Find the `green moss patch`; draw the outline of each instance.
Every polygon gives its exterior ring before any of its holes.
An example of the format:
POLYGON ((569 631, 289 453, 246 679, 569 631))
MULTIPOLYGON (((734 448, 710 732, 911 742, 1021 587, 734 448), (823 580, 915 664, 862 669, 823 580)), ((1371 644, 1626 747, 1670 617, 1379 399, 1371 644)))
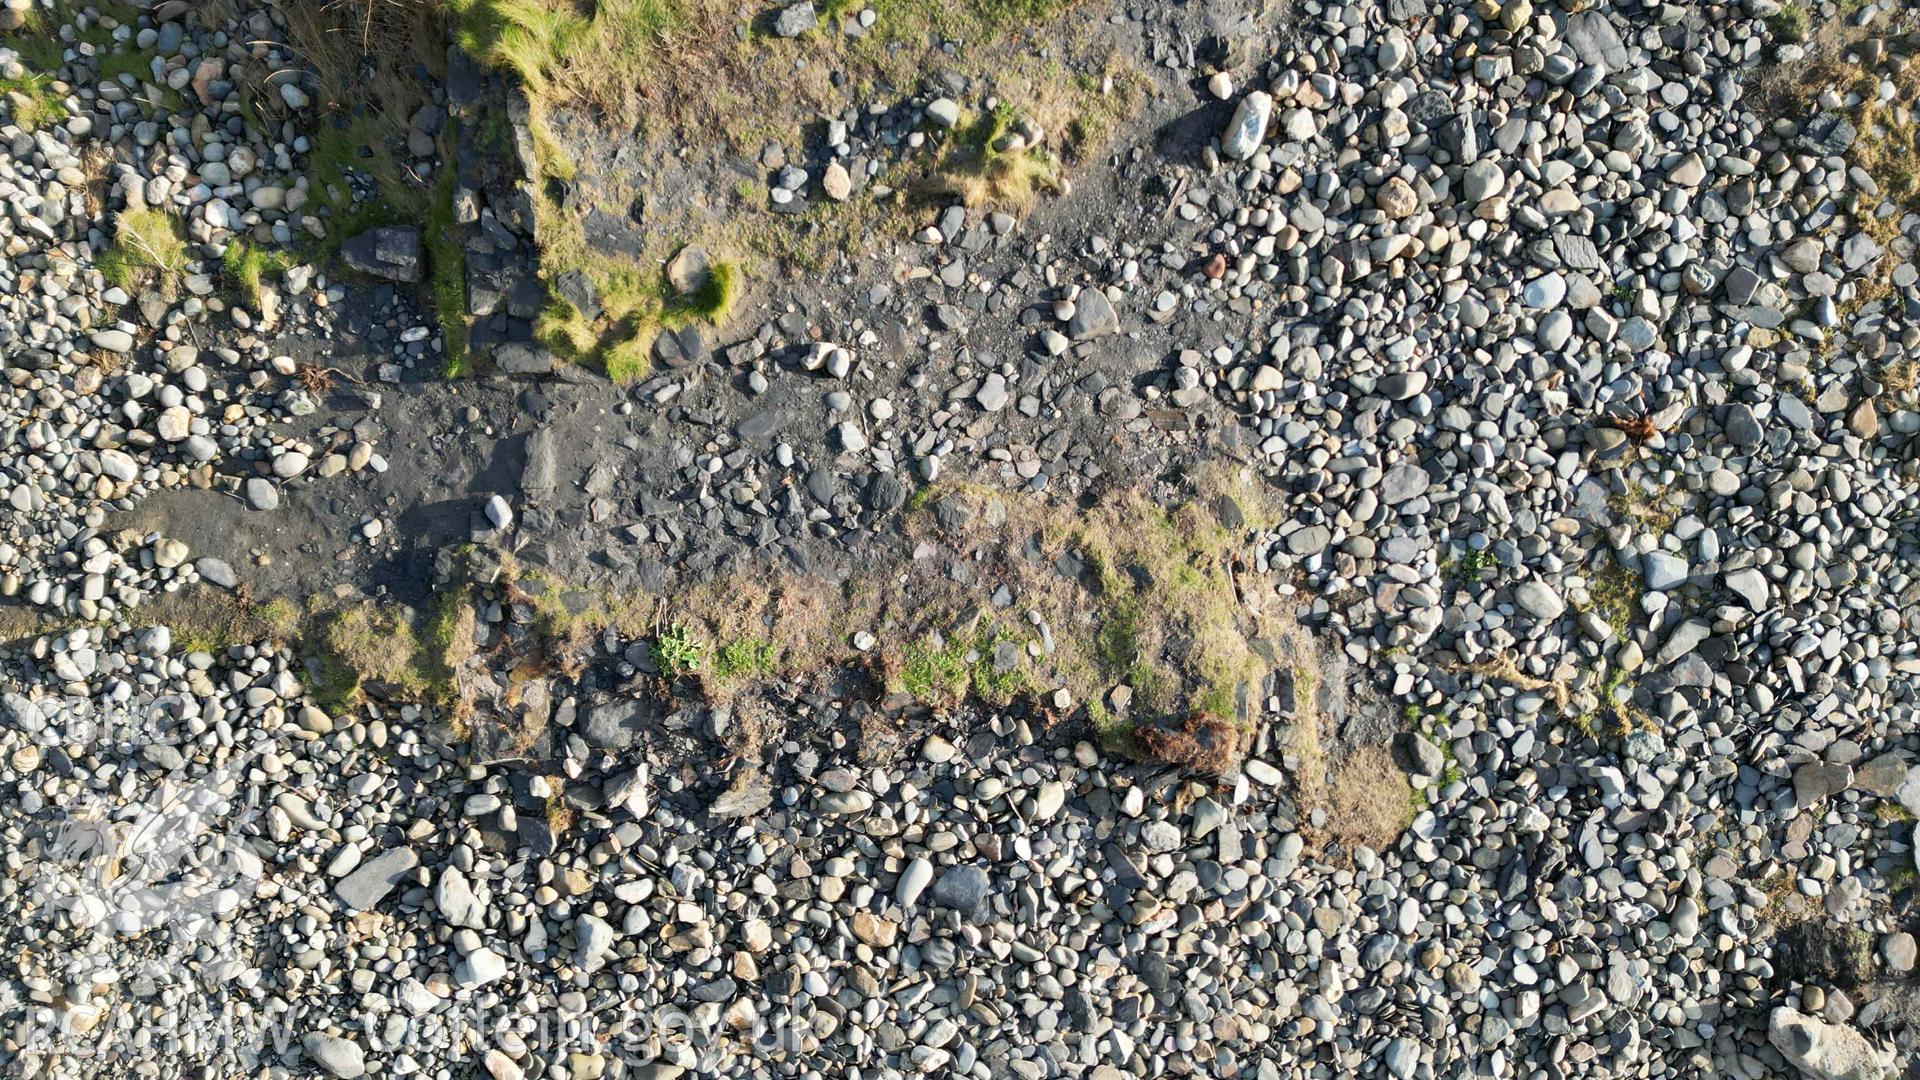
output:
POLYGON ((454 220, 454 173, 450 167, 442 171, 434 191, 424 232, 428 265, 429 286, 442 335, 444 350, 443 374, 450 378, 467 374, 471 369, 469 342, 471 324, 466 297, 466 263, 465 248, 454 220))

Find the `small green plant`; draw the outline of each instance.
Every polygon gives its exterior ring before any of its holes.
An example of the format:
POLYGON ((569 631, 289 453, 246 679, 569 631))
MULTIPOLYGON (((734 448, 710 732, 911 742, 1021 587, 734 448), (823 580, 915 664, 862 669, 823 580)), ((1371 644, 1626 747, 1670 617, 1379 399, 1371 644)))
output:
POLYGON ((777 661, 777 650, 772 642, 762 638, 752 638, 725 642, 716 652, 713 669, 715 676, 723 680, 772 673, 777 661))
POLYGON ((1095 658, 1104 674, 1114 678, 1128 672, 1138 660, 1141 607, 1137 597, 1127 596, 1111 605, 1096 629, 1093 644, 1095 658))
MULTIPOLYGON (((577 363, 597 365, 612 381, 623 384, 638 381, 651 373, 651 348, 661 327, 678 328, 695 322, 722 323, 738 298, 741 277, 736 264, 721 261, 713 263, 702 286, 686 296, 670 297, 665 274, 642 274, 625 267, 613 271, 598 265, 584 267, 597 290, 603 310, 598 320, 590 319, 558 295, 550 295, 535 325, 535 337, 559 356, 577 363)), ((558 274, 562 268, 550 259, 548 274, 558 274)))
POLYGON ((1469 581, 1478 581, 1483 573, 1494 565, 1494 559, 1489 549, 1477 549, 1468 547, 1459 558, 1451 563, 1451 569, 1456 577, 1469 581))
POLYGON ((320 254, 331 257, 346 239, 370 229, 409 221, 418 223, 426 218, 425 188, 408 184, 390 152, 384 152, 385 139, 375 118, 362 115, 349 122, 336 118, 320 122, 312 134, 306 171, 316 204, 325 211, 326 237, 317 244, 320 254), (373 191, 363 197, 355 192, 354 176, 366 176, 373 182, 373 191))
MULTIPOLYGON (((990 703, 1002 706, 1029 689, 1029 679, 1024 663, 1016 663, 1004 671, 999 670, 995 660, 996 646, 1002 643, 1020 644, 1016 638, 996 628, 990 628, 979 636, 975 646, 977 657, 973 665, 972 684, 974 692, 990 703)), ((1024 661, 1024 650, 1019 658, 1024 661)))
POLYGON ((1634 687, 1627 671, 1616 666, 1609 669, 1595 691, 1598 698, 1597 706, 1574 717, 1575 727, 1589 737, 1599 738, 1604 736, 1623 734, 1631 727, 1636 711, 1630 703, 1634 687))
POLYGON ((662 673, 672 675, 693 672, 699 670, 707 645, 694 636, 691 630, 683 624, 675 623, 657 636, 652 647, 652 654, 655 665, 662 673))
POLYGON ((1203 711, 1219 717, 1231 717, 1237 713, 1237 704, 1234 689, 1225 685, 1213 684, 1206 687, 1201 693, 1198 700, 1198 707, 1203 711))
POLYGON ((1586 575, 1586 590, 1592 609, 1618 633, 1625 633, 1632 625, 1640 612, 1640 600, 1645 591, 1643 579, 1639 573, 1623 564, 1611 554, 1603 551, 1595 555, 1595 564, 1586 575))
POLYGON ((511 122, 503 110, 489 110, 482 116, 477 136, 477 140, 481 146, 491 152, 503 154, 512 151, 513 131, 511 122))

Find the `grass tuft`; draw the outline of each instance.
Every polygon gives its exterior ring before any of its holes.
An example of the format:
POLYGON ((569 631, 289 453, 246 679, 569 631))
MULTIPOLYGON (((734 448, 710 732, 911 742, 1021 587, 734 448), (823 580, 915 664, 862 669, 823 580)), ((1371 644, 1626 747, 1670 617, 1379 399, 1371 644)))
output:
POLYGON ((54 79, 44 74, 30 73, 20 77, 0 79, 0 102, 5 102, 14 122, 27 131, 35 131, 59 124, 69 116, 64 94, 54 88, 54 79))
POLYGON ((711 265, 705 282, 691 294, 671 300, 665 306, 661 314, 661 322, 671 326, 683 325, 695 320, 717 325, 725 320, 737 298, 739 277, 739 270, 733 262, 717 261, 711 265))
POLYGON ((114 242, 95 262, 107 283, 131 292, 151 288, 170 298, 177 293, 180 279, 190 264, 180 222, 172 215, 154 208, 121 211, 114 219, 114 242))
POLYGON ((658 634, 652 646, 652 654, 656 667, 664 674, 683 674, 699 671, 706 649, 706 643, 694 635, 693 631, 683 624, 676 623, 658 634))
POLYGON ((1807 8, 1794 0, 1787 0, 1767 22, 1776 37, 1787 42, 1798 43, 1807 41, 1811 32, 1811 17, 1807 8))
POLYGON ((59 37, 56 26, 49 23, 44 11, 36 7, 29 7, 22 26, 12 31, 0 34, 0 46, 14 51, 19 57, 22 64, 31 73, 50 77, 59 74, 66 46, 59 37))
POLYGON ((363 601, 317 617, 301 646, 309 654, 310 689, 319 705, 330 713, 346 712, 364 703, 370 690, 396 693, 404 697, 422 697, 429 688, 429 680, 421 665, 420 644, 402 612, 363 601))
POLYGON ((131 51, 99 55, 98 60, 101 81, 122 83, 122 76, 131 76, 137 85, 155 82, 152 69, 153 53, 148 51, 131 51))
POLYGON ((598 347, 598 339, 591 322, 573 306, 557 296, 549 296, 547 304, 535 321, 534 334, 539 341, 557 354, 576 360, 583 360, 591 356, 598 347))
POLYGON ((651 362, 649 346, 639 334, 620 339, 605 347, 601 359, 604 372, 614 383, 624 385, 639 381, 651 372, 651 362))
POLYGON ((1041 192, 1059 189, 1059 182, 1054 163, 1044 146, 1028 146, 1016 133, 1018 118, 1010 105, 1003 104, 964 123, 944 147, 925 186, 930 193, 955 197, 968 206, 1000 205, 1022 210, 1031 205, 1041 192))
POLYGON ((242 239, 236 238, 229 242, 222 256, 221 265, 226 282, 234 297, 256 312, 262 310, 266 279, 283 273, 294 265, 294 260, 285 252, 260 248, 242 239))
MULTIPOLYGON (((649 275, 624 264, 607 263, 602 257, 588 256, 584 268, 594 283, 603 312, 597 320, 590 320, 559 296, 551 295, 535 324, 535 337, 557 355, 578 363, 599 367, 613 382, 626 384, 643 378, 651 372, 651 346, 660 327, 679 327, 700 321, 714 326, 724 321, 738 298, 740 271, 734 263, 715 261, 703 286, 687 297, 667 299, 669 291, 664 272, 649 275)), ((563 259, 547 259, 548 274, 556 274, 563 259)))

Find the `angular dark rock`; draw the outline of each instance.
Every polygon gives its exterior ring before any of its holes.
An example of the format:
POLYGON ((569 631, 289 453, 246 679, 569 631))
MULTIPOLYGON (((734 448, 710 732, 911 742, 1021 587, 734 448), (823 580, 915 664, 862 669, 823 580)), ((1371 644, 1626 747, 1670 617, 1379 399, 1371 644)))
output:
POLYGON ((1075 311, 1068 328, 1069 336, 1075 340, 1084 340, 1110 335, 1118 332, 1120 328, 1118 315, 1104 292, 1097 288, 1083 289, 1075 301, 1075 311))
POLYGON ((419 283, 424 277, 421 230, 415 226, 381 226, 349 238, 342 243, 339 253, 348 266, 355 270, 380 279, 405 283, 419 283))
POLYGON ((388 895, 404 876, 420 864, 419 856, 410 848, 401 847, 387 851, 366 860, 335 885, 334 893, 348 909, 355 911, 371 910, 388 895))
POLYGON ((534 343, 510 342, 497 346, 492 354, 496 367, 504 373, 524 375, 549 374, 554 370, 555 360, 554 354, 544 347, 534 343))
POLYGON ((991 881, 986 871, 977 866, 963 865, 950 868, 939 876, 932 887, 932 898, 935 904, 955 910, 970 917, 977 913, 985 903, 991 886, 991 881))
POLYGON ((602 749, 623 750, 633 746, 644 729, 659 724, 662 714, 658 703, 649 698, 619 698, 592 705, 585 715, 582 737, 592 746, 602 749))
POLYGON ((584 271, 576 268, 561 272, 553 280, 553 291, 588 321, 599 320, 602 311, 594 284, 584 271))

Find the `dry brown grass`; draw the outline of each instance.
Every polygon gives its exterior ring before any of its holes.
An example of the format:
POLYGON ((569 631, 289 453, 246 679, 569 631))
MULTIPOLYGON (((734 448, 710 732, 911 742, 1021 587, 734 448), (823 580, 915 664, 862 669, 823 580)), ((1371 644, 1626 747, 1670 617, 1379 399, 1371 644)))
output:
POLYGON ((565 782, 563 777, 554 777, 549 779, 556 793, 546 800, 546 820, 556 840, 563 838, 572 827, 577 816, 574 809, 559 792, 564 790, 565 782))
POLYGON ((1502 654, 1495 657, 1464 666, 1452 665, 1449 670, 1464 671, 1482 678, 1506 683, 1522 690, 1533 691, 1546 691, 1556 707, 1564 712, 1569 706, 1570 692, 1565 683, 1550 681, 1531 676, 1521 671, 1510 655, 1502 654))
POLYGON ((1920 57, 1889 60, 1880 73, 1855 79, 1852 89, 1864 99, 1854 118, 1859 134, 1852 152, 1856 163, 1874 177, 1884 196, 1905 209, 1920 207, 1920 116, 1920 57), (1892 82, 1894 97, 1885 103, 1878 100, 1882 73, 1892 82))
MULTIPOLYGON (((304 165, 313 196, 311 212, 325 217, 328 232, 320 250, 330 254, 345 237, 378 225, 408 222, 430 227, 429 243, 443 245, 434 228, 437 210, 450 221, 451 184, 432 184, 414 168, 406 146, 413 115, 427 99, 415 67, 424 67, 430 76, 443 79, 446 44, 443 9, 438 0, 295 0, 283 6, 290 47, 317 76, 315 108, 320 118, 308 132, 311 142, 304 165), (378 189, 371 199, 354 199, 352 175, 370 176, 378 189)), ((271 130, 288 115, 280 95, 265 83, 286 76, 269 72, 261 85, 248 87, 249 121, 271 130)), ((465 314, 442 311, 443 323, 465 314)))
POLYGON ((670 605, 675 617, 690 620, 718 652, 731 643, 766 641, 773 655, 772 666, 777 670, 802 670, 821 667, 832 656, 844 653, 854 631, 863 628, 876 612, 871 592, 857 586, 840 588, 787 571, 750 573, 702 582, 670 605))
POLYGON ((1367 746, 1352 751, 1334 769, 1319 804, 1327 819, 1317 838, 1322 845, 1337 844, 1348 851, 1361 844, 1379 852, 1388 849, 1413 818, 1412 790, 1405 774, 1398 768, 1385 746, 1367 746))
MULTIPOLYGON (((489 688, 499 691, 497 698, 485 701, 487 722, 504 730, 506 744, 512 753, 523 758, 529 757, 544 731, 544 716, 529 708, 526 699, 529 688, 540 687, 553 672, 543 656, 523 657, 503 674, 504 688, 489 683, 489 688)), ((468 700, 472 687, 463 682, 461 696, 468 700)))
POLYGON ((1920 380, 1915 377, 1920 371, 1920 365, 1911 360, 1899 360, 1887 364, 1879 370, 1878 379, 1886 392, 1895 395, 1910 395, 1920 380))
POLYGON ((7 645, 71 628, 81 624, 55 616, 42 608, 21 603, 8 602, 0 605, 0 645, 7 645))
MULTIPOLYGON (((424 101, 425 87, 412 76, 413 65, 422 64, 437 78, 444 72, 443 6, 436 0, 294 0, 281 6, 292 46, 312 68, 319 90, 317 103, 324 114, 372 113, 386 132, 404 138, 414 110, 424 101)), ((277 112, 284 108, 278 95, 255 87, 256 106, 277 112)))
POLYGON ((610 625, 626 637, 638 637, 648 629, 655 599, 637 591, 619 593, 593 592, 574 587, 546 571, 518 567, 509 557, 505 562, 507 599, 528 604, 535 612, 536 628, 555 660, 573 657, 590 648, 594 637, 610 625))
POLYGON ((1658 534, 1670 529, 1684 511, 1686 496, 1682 490, 1666 488, 1650 491, 1635 482, 1627 492, 1608 496, 1607 505, 1615 514, 1635 524, 1643 530, 1658 534))
POLYGON ((1024 644, 1039 636, 1022 614, 1036 611, 1050 628, 1053 652, 1029 663, 1026 681, 1037 688, 1065 686, 1078 702, 1099 702, 1116 683, 1132 687, 1135 715, 1182 718, 1195 711, 1242 721, 1239 696, 1281 661, 1275 653, 1291 627, 1276 596, 1266 589, 1241 589, 1243 534, 1223 527, 1212 513, 1214 499, 1230 494, 1253 526, 1272 519, 1266 499, 1254 485, 1222 473, 1197 478, 1192 495, 1169 511, 1140 489, 1113 493, 1088 508, 1068 508, 973 487, 954 487, 926 498, 927 505, 950 500, 970 509, 966 524, 951 532, 939 526, 932 511, 911 516, 906 527, 910 540, 940 544, 968 559, 976 581, 1007 585, 1017 599, 1011 612, 983 614, 975 630, 966 615, 984 608, 979 588, 954 584, 940 568, 940 559, 918 560, 894 611, 889 641, 906 644, 964 627, 974 637, 1003 633, 1024 644), (1079 580, 1062 575, 1056 567, 1071 561, 1083 567, 1079 580))
POLYGON ((82 362, 88 366, 98 370, 103 376, 110 377, 119 373, 126 367, 127 355, 98 350, 87 354, 82 362))
POLYGON ((1248 735, 1244 730, 1217 716, 1201 712, 1193 712, 1177 723, 1150 723, 1139 726, 1133 731, 1134 738, 1144 755, 1152 760, 1196 772, 1218 776, 1231 773, 1244 757, 1248 735))
POLYGON ((359 601, 335 607, 322 606, 312 612, 300 645, 308 658, 312 690, 318 702, 330 711, 350 710, 362 704, 371 693, 407 700, 425 700, 432 684, 425 666, 426 656, 405 612, 391 606, 359 601))
POLYGON ((296 379, 309 394, 318 397, 330 391, 336 384, 336 370, 328 367, 306 364, 297 369, 296 379))
POLYGON ((1630 439, 1636 442, 1645 442, 1658 434, 1658 428, 1650 416, 1644 414, 1625 416, 1606 416, 1604 422, 1625 434, 1630 439))
MULTIPOLYGON (((1751 83, 1748 96, 1764 114, 1802 122, 1813 113, 1818 96, 1829 90, 1859 97, 1849 117, 1858 133, 1847 157, 1872 177, 1881 194, 1854 193, 1849 208, 1853 226, 1873 238, 1885 252, 1891 250, 1902 214, 1920 209, 1920 83, 1920 58, 1894 55, 1884 59, 1876 71, 1865 71, 1852 59, 1867 36, 1885 33, 1884 24, 1874 28, 1855 26, 1843 18, 1824 21, 1806 44, 1807 54, 1800 62, 1767 68, 1751 83), (1892 82, 1894 92, 1890 101, 1879 100, 1882 79, 1892 82)), ((1858 276, 1841 307, 1843 318, 1894 292, 1888 275, 1897 260, 1883 257, 1877 266, 1858 276)))
MULTIPOLYGON (((1051 21, 1044 53, 1023 37, 1028 29, 1073 6, 1072 0, 902 0, 878 5, 879 25, 858 40, 827 30, 783 41, 756 25, 766 13, 722 0, 606 0, 587 8, 560 0, 448 0, 462 45, 489 65, 516 73, 526 89, 538 173, 575 184, 576 197, 564 207, 537 185, 535 207, 544 276, 582 270, 596 287, 602 316, 590 323, 562 302, 552 301, 540 320, 540 339, 557 353, 623 379, 642 373, 660 327, 674 318, 676 302, 661 287, 656 269, 680 244, 696 243, 737 265, 742 292, 780 267, 791 273, 820 270, 917 224, 907 193, 948 192, 972 204, 1023 209, 1059 176, 1057 155, 1093 154, 1120 115, 1137 107, 1145 81, 1122 60, 1092 55, 1095 19, 1051 21), (935 68, 953 68, 978 79, 1051 133, 1044 152, 991 155, 954 153, 954 139, 935 143, 936 169, 919 158, 896 166, 840 205, 823 199, 796 217, 768 213, 751 180, 734 196, 718 190, 688 199, 677 193, 686 173, 700 173, 696 149, 719 138, 749 157, 770 141, 792 146, 806 126, 845 108, 850 88, 862 100, 911 92, 935 68), (618 214, 639 199, 647 206, 646 247, 636 257, 608 252, 587 241, 584 222, 590 207, 618 214), (596 148, 637 134, 645 151, 682 159, 640 177, 596 148), (958 57, 941 49, 951 39, 968 44, 958 57)), ((830 3, 821 5, 823 24, 856 10, 830 3)), ((725 304, 715 314, 693 313, 716 326, 725 326, 725 304)))
POLYGON ((1805 51, 1802 59, 1793 63, 1772 63, 1763 67, 1747 81, 1745 96, 1761 115, 1802 121, 1811 115, 1812 104, 1822 90, 1850 78, 1854 68, 1847 62, 1847 56, 1867 34, 1866 29, 1849 25, 1845 20, 1827 20, 1803 44, 1805 51))

